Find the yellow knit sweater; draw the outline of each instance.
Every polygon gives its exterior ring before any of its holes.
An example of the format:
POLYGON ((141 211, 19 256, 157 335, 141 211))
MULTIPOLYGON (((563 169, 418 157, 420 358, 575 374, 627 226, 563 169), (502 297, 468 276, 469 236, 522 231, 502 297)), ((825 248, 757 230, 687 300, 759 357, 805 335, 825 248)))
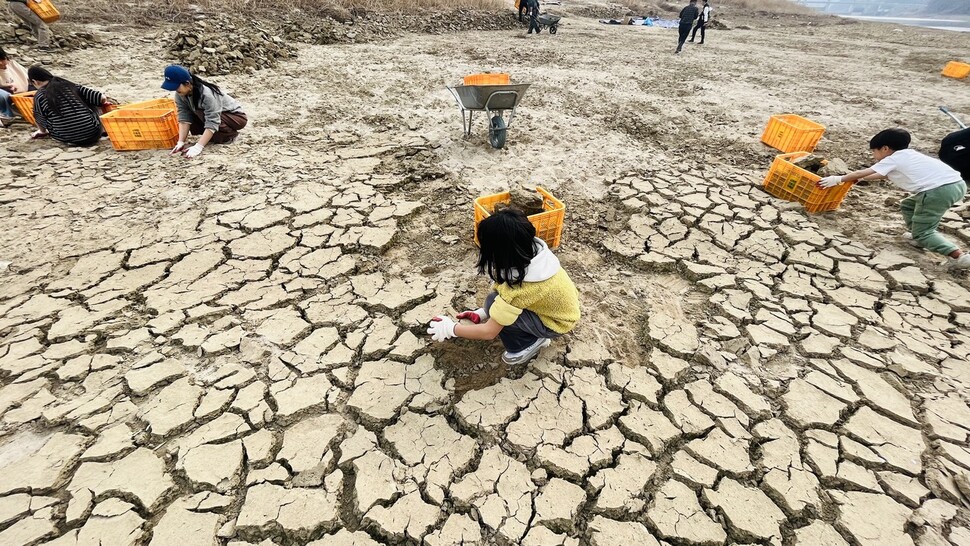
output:
POLYGON ((514 323, 523 310, 528 310, 538 315, 542 323, 551 330, 560 334, 566 333, 573 329, 580 318, 578 290, 564 269, 559 266, 558 260, 539 238, 536 243, 540 250, 528 268, 526 274, 526 281, 520 285, 512 286, 506 283, 496 284, 495 289, 498 294, 489 310, 489 316, 505 327, 514 323))

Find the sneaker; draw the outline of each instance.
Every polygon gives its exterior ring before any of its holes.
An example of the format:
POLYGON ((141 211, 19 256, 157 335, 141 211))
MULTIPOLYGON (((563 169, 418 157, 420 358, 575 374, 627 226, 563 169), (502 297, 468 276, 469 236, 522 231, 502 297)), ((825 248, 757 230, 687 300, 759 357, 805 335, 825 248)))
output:
POLYGON ((947 265, 947 269, 953 271, 970 269, 970 253, 963 253, 957 258, 949 258, 947 265))
POLYGON ((900 236, 902 240, 908 244, 917 248, 922 248, 920 244, 915 240, 910 232, 905 232, 900 236))
POLYGON ((548 338, 540 338, 530 346, 523 350, 515 353, 505 352, 502 356, 503 362, 509 366, 513 366, 526 363, 536 357, 541 349, 550 345, 552 340, 548 338))
POLYGON ((13 124, 16 118, 12 117, 4 116, 0 116, 0 127, 5 128, 6 128, 13 124))

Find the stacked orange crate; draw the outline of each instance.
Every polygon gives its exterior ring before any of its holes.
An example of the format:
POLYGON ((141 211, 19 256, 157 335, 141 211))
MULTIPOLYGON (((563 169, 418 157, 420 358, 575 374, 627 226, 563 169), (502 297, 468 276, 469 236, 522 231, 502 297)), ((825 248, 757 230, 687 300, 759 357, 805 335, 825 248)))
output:
MULTIPOLYGON (((565 205, 550 193, 541 187, 535 189, 543 198, 542 208, 545 212, 528 216, 529 221, 536 227, 536 236, 544 240, 550 248, 556 249, 560 245, 565 215, 565 205)), ((478 226, 481 221, 491 215, 497 204, 502 203, 507 205, 511 203, 511 192, 503 192, 477 198, 474 202, 475 241, 478 245, 477 230, 478 226)))

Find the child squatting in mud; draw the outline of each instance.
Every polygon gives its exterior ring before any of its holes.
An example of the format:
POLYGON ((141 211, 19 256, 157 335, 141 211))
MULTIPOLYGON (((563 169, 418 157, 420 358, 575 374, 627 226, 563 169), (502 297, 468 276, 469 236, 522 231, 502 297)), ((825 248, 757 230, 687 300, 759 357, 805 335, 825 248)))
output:
POLYGON ((508 208, 496 212, 480 222, 477 232, 480 248, 477 266, 480 273, 487 273, 494 283, 494 291, 487 297, 483 308, 458 314, 457 319, 467 319, 472 324, 456 323, 449 317, 435 317, 429 324, 427 331, 435 341, 443 341, 455 337, 483 340, 491 340, 498 336, 506 349, 501 359, 508 365, 524 364, 533 358, 554 339, 572 330, 580 318, 578 291, 559 261, 543 240, 536 238, 536 230, 522 211, 508 208))
POLYGON ((970 268, 970 254, 964 252, 937 231, 940 221, 949 208, 963 200, 967 192, 967 187, 959 172, 937 159, 927 156, 909 148, 911 137, 907 131, 898 128, 882 130, 872 138, 869 145, 873 157, 877 162, 870 168, 857 171, 841 176, 831 176, 820 179, 818 185, 827 188, 863 179, 872 180, 885 178, 901 189, 913 194, 900 202, 900 209, 908 232, 902 235, 910 244, 948 257, 948 269, 959 270, 970 268))

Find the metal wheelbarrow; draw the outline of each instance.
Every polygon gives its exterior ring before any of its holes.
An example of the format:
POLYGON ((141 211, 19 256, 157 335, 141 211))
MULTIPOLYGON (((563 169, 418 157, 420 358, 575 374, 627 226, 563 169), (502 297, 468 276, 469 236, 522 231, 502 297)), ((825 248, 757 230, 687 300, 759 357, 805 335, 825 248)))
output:
POLYGON ((447 88, 455 98, 461 113, 465 139, 471 137, 473 113, 477 111, 484 111, 489 121, 488 141, 493 148, 500 149, 505 146, 507 130, 511 127, 516 108, 531 84, 506 84, 502 85, 461 85, 447 88), (504 114, 509 111, 507 119, 504 114))
POLYGON ((553 35, 557 33, 559 23, 562 17, 548 14, 540 14, 537 19, 540 29, 548 28, 548 32, 553 35))

